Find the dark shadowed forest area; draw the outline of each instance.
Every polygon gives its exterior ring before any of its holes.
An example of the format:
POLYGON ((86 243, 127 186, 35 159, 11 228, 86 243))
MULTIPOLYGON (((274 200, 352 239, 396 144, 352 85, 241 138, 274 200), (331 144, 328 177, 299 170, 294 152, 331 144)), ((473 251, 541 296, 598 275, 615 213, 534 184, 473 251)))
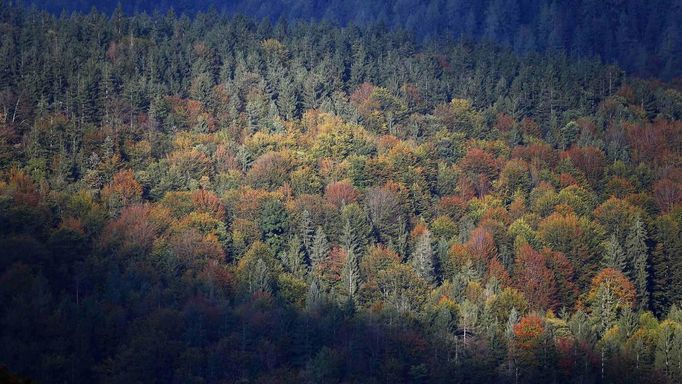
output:
POLYGON ((678 0, 437 0, 244 0, 161 0, 157 1, 137 0, 123 0, 119 2, 106 0, 23 0, 24 5, 35 5, 56 13, 78 11, 89 12, 93 6, 108 15, 112 14, 118 5, 125 13, 146 12, 152 15, 155 11, 164 13, 171 8, 179 14, 193 14, 211 9, 215 12, 246 15, 255 19, 267 19, 274 23, 279 20, 327 21, 341 26, 382 24, 388 28, 408 31, 420 40, 460 38, 490 41, 512 49, 517 55, 532 52, 565 52, 573 57, 585 58, 598 57, 608 63, 617 63, 630 73, 667 79, 682 76, 682 1, 678 0))
POLYGON ((142 1, 26 1, 21 4, 0 0, 0 383, 678 383, 682 381, 682 98, 681 9, 679 1, 369 1, 234 1, 227 5, 161 0, 153 7, 142 1))

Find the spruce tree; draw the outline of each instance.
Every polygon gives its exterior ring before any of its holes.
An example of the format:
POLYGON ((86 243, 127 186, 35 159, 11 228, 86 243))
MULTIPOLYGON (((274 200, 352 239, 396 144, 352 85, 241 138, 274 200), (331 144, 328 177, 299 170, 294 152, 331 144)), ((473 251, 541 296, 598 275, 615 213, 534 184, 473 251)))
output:
POLYGON ((306 262, 305 255, 301 241, 299 237, 295 235, 289 241, 287 250, 283 261, 285 265, 291 273, 300 278, 304 277, 307 272, 308 266, 306 262))
POLYGON ((648 270, 649 266, 648 261, 648 249, 646 244, 647 234, 641 219, 637 218, 634 222, 628 233, 626 240, 626 258, 631 267, 628 269, 629 275, 633 278, 637 291, 638 301, 638 307, 643 310, 648 308, 649 302, 648 282, 649 276, 648 270))
POLYGON ((670 263, 663 243, 658 243, 652 255, 652 272, 651 281, 652 285, 651 304, 653 310, 657 315, 661 315, 665 313, 669 306, 671 301, 671 284, 672 284, 670 263))
POLYGON ((368 244, 368 242, 371 232, 371 227, 368 221, 366 212, 356 203, 351 203, 342 208, 341 218, 344 223, 344 228, 347 223, 350 226, 349 230, 343 229, 341 239, 340 238, 342 246, 349 241, 348 233, 355 247, 354 250, 359 258, 362 256, 368 244))
POLYGON ((514 326, 519 322, 520 316, 518 310, 514 307, 512 307, 508 319, 505 329, 505 336, 506 336, 508 340, 512 340, 514 336, 514 329, 513 331, 514 326))
POLYGON ((357 254, 359 250, 358 241, 351 224, 349 219, 346 217, 342 231, 340 239, 341 245, 347 253, 353 252, 357 254))
POLYGON ((347 250, 347 256, 343 267, 341 279, 343 284, 342 291, 346 301, 351 301, 355 299, 359 284, 360 274, 357 254, 352 250, 347 250))
POLYGON ((612 235, 608 241, 604 245, 605 252, 603 261, 604 267, 608 268, 612 268, 625 273, 626 260, 625 259, 625 254, 617 239, 615 235, 612 235))
POLYGON ((318 227, 315 233, 311 248, 311 253, 310 257, 313 270, 317 269, 323 261, 327 258, 329 251, 329 244, 326 235, 323 230, 322 227, 318 227))
POLYGON ((320 286, 317 280, 314 278, 310 285, 306 296, 306 300, 305 304, 308 311, 312 312, 317 311, 321 307, 323 299, 323 293, 320 288, 320 286))
POLYGON ((617 309, 616 296, 610 288, 605 283, 597 289, 595 300, 591 308, 592 311, 591 318, 596 331, 601 335, 609 329, 616 321, 618 316, 617 309))
POLYGON ((682 233, 680 221, 682 218, 677 218, 673 215, 666 215, 658 218, 656 228, 656 236, 657 245, 652 255, 651 270, 652 274, 651 278, 652 288, 652 303, 654 311, 660 315, 666 312, 669 306, 674 303, 682 302, 682 258, 678 256, 682 254, 682 233))
POLYGON ((430 232, 427 230, 417 238, 414 251, 413 251, 411 260, 413 267, 417 273, 429 283, 433 283, 435 279, 435 275, 433 263, 433 250, 432 248, 430 232))
POLYGON ((302 214, 299 229, 300 235, 305 251, 310 258, 312 251, 311 253, 313 241, 315 235, 315 231, 309 210, 304 210, 302 214))
POLYGON ((259 291, 264 292, 271 292, 271 279, 269 269, 266 263, 262 258, 258 258, 254 264, 249 268, 248 273, 248 289, 249 295, 259 291))

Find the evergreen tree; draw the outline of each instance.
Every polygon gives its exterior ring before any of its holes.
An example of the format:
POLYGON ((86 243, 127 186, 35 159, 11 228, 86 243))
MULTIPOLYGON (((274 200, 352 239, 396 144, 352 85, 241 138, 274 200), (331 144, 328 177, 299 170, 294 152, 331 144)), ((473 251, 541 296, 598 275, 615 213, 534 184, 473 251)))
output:
POLYGON ((303 278, 307 272, 308 266, 306 261, 302 243, 300 239, 296 234, 289 241, 287 250, 284 254, 286 259, 284 263, 290 272, 299 278, 303 278))
POLYGON ((618 317, 617 300, 616 296, 607 284, 599 286, 595 296, 595 300, 591 307, 591 319, 597 332, 601 335, 609 329, 616 321, 618 317))
POLYGON ((655 312, 660 315, 666 313, 671 304, 682 302, 682 271, 682 258, 678 255, 682 255, 682 216, 678 215, 666 215, 658 218, 656 224, 656 230, 655 237, 657 241, 656 247, 652 255, 651 281, 652 285, 652 305, 655 312))
POLYGON ((658 315, 665 314, 671 303, 671 294, 672 288, 671 268, 669 259, 663 243, 658 243, 652 255, 652 273, 651 280, 652 286, 651 303, 653 311, 658 315))
POLYGON ((510 311, 506 326, 505 327, 505 336, 507 337, 508 341, 512 340, 514 336, 514 326, 518 323, 520 319, 520 315, 518 311, 514 306, 510 311))
POLYGON ((346 218, 342 231, 340 239, 340 243, 343 249, 348 253, 352 253, 359 254, 359 246, 357 237, 354 231, 349 218, 346 218))
POLYGON ((320 286, 317 279, 313 279, 309 287, 306 297, 305 303, 307 311, 313 312, 319 310, 323 302, 323 293, 320 288, 320 286))
POLYGON ((326 235, 320 225, 315 232, 310 251, 310 255, 311 263, 313 270, 317 270, 321 265, 327 259, 329 251, 329 244, 326 235))
POLYGON ((435 273, 433 263, 433 250, 432 248, 430 231, 426 230, 416 240, 415 248, 412 254, 411 261, 413 267, 419 276, 420 276, 429 283, 433 283, 435 280, 435 273))
POLYGON ((300 103, 300 97, 295 82, 282 80, 282 84, 277 103, 279 110, 286 119, 293 120, 299 116, 300 103))
MULTIPOLYGON (((0 1, 0 301, 0 366, 0 383, 12 369, 38 382, 269 382, 277 379, 316 382, 407 382, 614 381, 613 373, 638 381, 682 382, 682 299, 682 211, 679 207, 679 130, 682 101, 678 85, 630 77, 633 68, 670 77, 680 73, 680 10, 674 2, 608 1, 529 0, 349 2, 223 0, 227 13, 197 12, 205 4, 173 1, 179 12, 132 14, 148 7, 138 0, 121 0, 121 6, 93 0, 104 8, 59 15, 0 1), (513 268, 515 252, 527 243, 539 249, 522 268, 513 268), (531 288, 555 280, 562 293, 539 298, 531 288), (305 23, 270 25, 269 15, 311 20, 305 23), (530 306, 565 308, 560 315, 526 312, 530 306), (629 61, 624 71, 599 59, 629 61), (607 270, 594 275, 595 260, 601 257, 607 270), (440 36, 464 36, 473 41, 452 42, 440 36), (337 19, 342 27, 313 21, 323 18, 337 19), (578 294, 589 316, 572 305, 578 294), (255 18, 230 16, 239 10, 255 18), (387 25, 367 26, 383 19, 387 25)), ((54 0, 52 12, 68 1, 54 0)))
POLYGON ((604 249, 605 251, 603 261, 603 266, 606 268, 612 268, 622 272, 625 272, 626 263, 625 254, 617 239, 615 235, 612 235, 606 243, 605 242, 604 249))
POLYGON ((637 290, 638 300, 637 300, 639 308, 643 310, 647 309, 649 305, 649 296, 648 285, 649 275, 648 270, 649 266, 648 259, 648 249, 646 244, 647 236, 646 230, 639 216, 634 222, 627 235, 626 242, 626 250, 627 254, 626 258, 631 267, 629 269, 629 274, 633 279, 637 290))
POLYGON ((341 213, 341 219, 344 223, 344 228, 342 229, 341 244, 346 247, 353 245, 353 249, 359 257, 362 257, 368 244, 370 235, 372 229, 367 217, 367 213, 356 203, 352 203, 344 206, 341 213))
POLYGON ((353 250, 348 250, 347 253, 341 276, 342 288, 343 295, 345 296, 346 301, 351 301, 356 299, 358 289, 360 280, 360 274, 358 258, 356 254, 353 250))
POLYGON ((249 270, 249 281, 250 283, 249 287, 251 294, 258 291, 267 292, 271 292, 271 279, 269 270, 267 265, 263 259, 259 258, 256 262, 254 270, 249 270))
POLYGON ((682 326, 672 321, 667 321, 661 324, 655 346, 655 367, 663 372, 668 377, 673 378, 682 378, 682 342, 682 326))
POLYGON ((285 240, 284 236, 288 229, 288 214, 282 203, 278 200, 273 199, 265 202, 262 207, 259 225, 262 232, 263 240, 268 244, 275 254, 278 254, 283 247, 285 240))
POLYGON ((302 212, 301 220, 299 227, 299 232, 305 251, 310 258, 312 255, 312 250, 313 240, 315 236, 315 231, 313 223, 311 217, 310 213, 307 209, 302 212))

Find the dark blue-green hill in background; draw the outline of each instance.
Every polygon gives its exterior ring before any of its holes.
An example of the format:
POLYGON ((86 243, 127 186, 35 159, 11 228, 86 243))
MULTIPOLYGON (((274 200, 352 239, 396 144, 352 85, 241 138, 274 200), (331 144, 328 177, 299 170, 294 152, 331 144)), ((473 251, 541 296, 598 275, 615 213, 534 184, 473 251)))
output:
MULTIPOLYGON (((173 10, 178 13, 194 13, 214 9, 221 12, 238 13, 258 19, 269 18, 274 22, 283 18, 289 20, 328 20, 341 25, 353 24, 358 25, 382 23, 391 28, 405 29, 421 39, 440 38, 464 38, 487 39, 511 47, 520 54, 532 51, 562 50, 574 56, 587 57, 599 57, 606 62, 617 63, 632 74, 670 79, 682 75, 682 0, 446 0, 315 0, 205 0, 201 1, 179 0, 144 1, 140 0, 122 0, 120 4, 124 12, 129 13, 173 10)), ((73 11, 89 11, 94 7, 108 15, 115 11, 117 3, 106 0, 25 0, 23 5, 34 5, 52 12, 73 11)))

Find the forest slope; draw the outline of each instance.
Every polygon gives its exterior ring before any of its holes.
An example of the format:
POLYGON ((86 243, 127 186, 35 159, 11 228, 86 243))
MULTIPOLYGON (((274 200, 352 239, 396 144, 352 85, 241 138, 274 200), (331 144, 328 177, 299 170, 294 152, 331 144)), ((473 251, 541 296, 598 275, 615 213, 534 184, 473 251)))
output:
POLYGON ((550 53, 517 56, 507 47, 459 42, 418 43, 404 33, 377 27, 334 27, 324 23, 268 24, 241 17, 146 15, 108 17, 97 12, 59 16, 5 6, 0 11, 0 297, 0 361, 8 370, 41 382, 547 382, 637 382, 645 380, 680 382, 682 375, 682 94, 672 85, 626 77, 620 68, 550 53))
POLYGON ((210 10, 245 15, 258 19, 300 21, 323 20, 345 26, 350 25, 367 26, 381 23, 389 28, 409 31, 421 39, 457 39, 461 38, 491 41, 510 47, 518 54, 533 52, 565 52, 574 57, 599 58, 608 63, 618 63, 630 73, 669 79, 682 76, 682 0, 659 0, 652 2, 637 0, 378 0, 323 0, 319 1, 295 0, 204 0, 198 1, 176 0, 161 0, 152 2, 144 0, 124 0, 117 2, 98 0, 83 0, 76 2, 69 0, 25 0, 24 4, 32 4, 59 14, 62 10, 88 12, 93 7, 111 15, 120 3, 120 10, 130 14, 144 11, 150 14, 158 10, 163 13, 172 8, 179 13, 193 14, 210 10))

